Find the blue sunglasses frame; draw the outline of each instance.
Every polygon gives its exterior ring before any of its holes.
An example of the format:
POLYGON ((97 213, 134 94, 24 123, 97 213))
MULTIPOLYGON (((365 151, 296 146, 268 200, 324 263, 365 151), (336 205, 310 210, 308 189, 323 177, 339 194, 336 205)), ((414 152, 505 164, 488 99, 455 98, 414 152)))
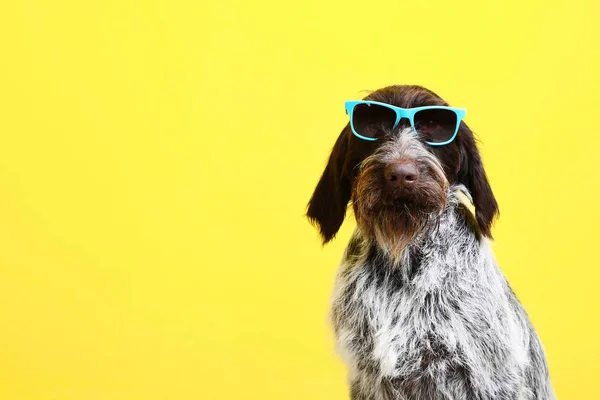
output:
POLYGON ((345 102, 345 108, 346 112, 349 116, 351 129, 354 135, 361 139, 369 141, 375 141, 379 139, 360 135, 354 128, 353 119, 353 113, 356 106, 360 104, 377 105, 392 109, 396 114, 396 120, 393 127, 396 128, 403 118, 407 118, 409 121, 412 128, 417 132, 414 122, 414 117, 417 112, 425 110, 440 109, 453 111, 457 117, 456 129, 450 139, 444 142, 425 142, 429 145, 434 146, 441 146, 451 143, 455 138, 458 132, 461 120, 466 116, 466 109, 462 108, 456 108, 444 106, 426 106, 406 109, 398 107, 385 103, 375 101, 357 100, 350 100, 345 102))

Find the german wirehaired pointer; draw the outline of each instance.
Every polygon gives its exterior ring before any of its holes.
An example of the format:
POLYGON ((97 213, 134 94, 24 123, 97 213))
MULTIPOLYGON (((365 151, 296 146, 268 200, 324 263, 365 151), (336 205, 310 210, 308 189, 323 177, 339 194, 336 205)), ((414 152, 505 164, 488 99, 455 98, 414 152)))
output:
POLYGON ((308 205, 307 216, 319 229, 325 244, 335 236, 345 217, 347 205, 351 201, 357 223, 357 228, 344 254, 334 290, 331 316, 338 349, 349 370, 350 397, 354 400, 428 399, 467 400, 511 400, 554 399, 543 347, 526 313, 497 265, 489 244, 492 223, 499 209, 487 179, 473 134, 462 120, 467 111, 451 107, 435 93, 418 86, 390 86, 372 93, 364 100, 345 103, 350 121, 338 137, 321 178, 308 205))

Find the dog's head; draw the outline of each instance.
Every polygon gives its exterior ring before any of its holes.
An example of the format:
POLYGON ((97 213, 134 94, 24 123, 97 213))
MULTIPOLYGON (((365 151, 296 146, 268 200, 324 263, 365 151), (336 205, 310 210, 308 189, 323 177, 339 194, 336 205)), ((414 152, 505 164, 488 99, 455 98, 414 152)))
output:
MULTIPOLYGON (((307 218, 318 226, 324 243, 330 241, 337 233, 345 217, 347 206, 351 199, 358 226, 363 232, 375 238, 380 245, 396 255, 411 241, 433 223, 445 206, 449 185, 462 184, 469 190, 475 207, 477 223, 482 234, 491 238, 491 225, 498 212, 498 206, 487 179, 473 134, 467 125, 461 121, 454 139, 449 144, 434 146, 426 143, 427 138, 413 129, 407 118, 402 118, 395 126, 371 120, 369 124, 369 136, 378 139, 373 141, 361 139, 353 134, 350 123, 343 129, 334 146, 325 169, 308 205, 307 218)), ((419 86, 390 86, 372 93, 364 100, 380 102, 405 109, 427 106, 449 106, 444 100, 431 91, 419 86)))

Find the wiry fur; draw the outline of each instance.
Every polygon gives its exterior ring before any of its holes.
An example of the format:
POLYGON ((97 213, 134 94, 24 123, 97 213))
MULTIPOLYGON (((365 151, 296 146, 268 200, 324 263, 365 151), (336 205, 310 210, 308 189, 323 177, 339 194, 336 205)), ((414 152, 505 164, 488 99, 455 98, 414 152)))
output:
MULTIPOLYGON (((348 203, 352 203, 358 227, 346 250, 336 283, 331 315, 339 350, 349 369, 351 400, 554 400, 543 348, 525 312, 497 265, 488 242, 493 221, 498 212, 498 205, 489 183, 471 129, 462 121, 454 142, 438 147, 428 146, 403 120, 398 127, 388 131, 381 127, 377 141, 369 142, 356 138, 347 125, 337 139, 326 167, 308 205, 307 217, 319 228, 324 244, 334 238, 344 219, 348 203), (416 167, 418 177, 409 185, 396 185, 386 178, 384 170, 399 163, 408 163, 416 167), (475 208, 474 214, 460 199, 461 192, 475 208)), ((368 99, 407 108, 448 104, 433 92, 418 86, 391 86, 369 94, 368 99)))
POLYGON ((395 264, 377 243, 357 229, 346 251, 335 287, 332 310, 332 319, 339 350, 348 368, 352 400, 425 399, 478 399, 513 400, 554 399, 543 349, 525 313, 496 263, 487 240, 478 238, 477 231, 471 224, 455 193, 458 187, 450 188, 446 206, 435 229, 431 229, 420 241, 411 243, 405 250, 399 265, 395 264))
POLYGON ((361 165, 361 172, 356 180, 352 196, 354 210, 357 222, 365 234, 375 237, 381 248, 386 250, 393 260, 397 260, 403 249, 431 224, 445 205, 448 182, 444 174, 442 166, 433 154, 425 149, 412 129, 408 128, 382 145, 375 153, 365 159, 361 165), (382 171, 387 163, 403 159, 413 160, 421 169, 421 178, 412 188, 412 197, 410 205, 406 201, 398 202, 385 197, 382 181, 383 177, 382 171), (403 209, 399 213, 398 208, 403 209))

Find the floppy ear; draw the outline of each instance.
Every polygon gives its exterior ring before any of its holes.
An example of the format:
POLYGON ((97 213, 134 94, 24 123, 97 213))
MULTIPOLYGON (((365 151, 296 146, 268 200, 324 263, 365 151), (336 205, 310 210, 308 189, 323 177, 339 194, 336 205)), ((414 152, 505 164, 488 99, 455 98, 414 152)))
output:
POLYGON ((498 205, 487 178, 474 136, 470 129, 463 123, 460 130, 463 130, 461 152, 461 166, 458 177, 460 182, 465 185, 471 194, 475 208, 476 219, 482 234, 491 239, 492 238, 491 229, 494 219, 499 213, 498 205))
POLYGON ((307 211, 307 216, 310 221, 319 228, 324 244, 330 241, 337 233, 343 222, 346 213, 347 205, 351 197, 351 185, 350 180, 344 170, 348 148, 348 125, 340 134, 333 148, 327 164, 323 173, 308 204, 307 211))

